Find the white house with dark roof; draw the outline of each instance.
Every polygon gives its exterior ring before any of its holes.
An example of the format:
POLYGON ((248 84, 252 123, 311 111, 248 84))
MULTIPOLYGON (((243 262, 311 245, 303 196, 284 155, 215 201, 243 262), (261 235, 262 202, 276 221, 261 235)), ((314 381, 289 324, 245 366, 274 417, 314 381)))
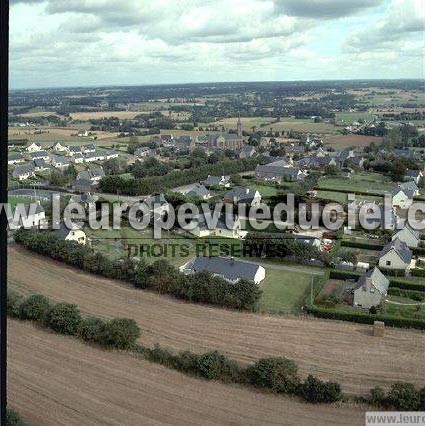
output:
POLYGON ((42 151, 38 151, 29 153, 29 157, 31 160, 42 159, 45 161, 50 161, 50 156, 48 152, 44 150, 40 150, 42 151))
POLYGON ((18 153, 8 154, 8 165, 12 165, 19 164, 25 162, 25 160, 22 154, 18 153))
POLYGON ((70 162, 68 158, 63 156, 55 155, 52 160, 52 164, 55 168, 62 169, 63 169, 70 166, 70 162))
POLYGON ((403 242, 409 247, 411 248, 415 248, 419 246, 420 239, 420 235, 419 231, 415 230, 414 229, 409 226, 411 225, 406 224, 403 228, 398 230, 394 233, 392 237, 392 242, 396 239, 398 239, 403 242))
POLYGON ((393 187, 391 192, 392 194, 392 203, 393 207, 397 207, 403 209, 408 209, 412 205, 413 201, 414 194, 415 190, 411 189, 398 185, 393 187))
POLYGON ((208 175, 207 179, 201 182, 204 186, 209 187, 220 187, 218 186, 225 187, 229 187, 230 185, 230 177, 228 176, 216 176, 208 175))
POLYGON ((12 177, 19 180, 20 181, 25 180, 31 177, 35 176, 35 169, 33 164, 31 163, 26 163, 28 164, 18 165, 16 166, 12 173, 12 177))
POLYGON ((383 269, 404 270, 408 271, 412 258, 412 252, 408 247, 406 243, 396 238, 394 241, 389 241, 384 247, 381 251, 379 255, 379 267, 383 269))
POLYGON ((404 178, 405 181, 413 181, 418 185, 420 181, 424 176, 423 172, 420 170, 407 170, 405 175, 404 178))
POLYGON ((212 194, 204 185, 200 184, 198 184, 184 194, 190 197, 201 198, 199 199, 206 200, 212 198, 212 194))
POLYGON ((353 305, 367 309, 369 309, 373 306, 378 306, 387 294, 389 285, 389 281, 376 266, 365 274, 360 277, 353 290, 353 305))
POLYGON ((241 204, 246 204, 251 206, 255 206, 261 204, 261 195, 258 190, 253 189, 246 187, 242 187, 238 186, 240 187, 235 187, 225 193, 222 200, 226 203, 241 204))
POLYGON ((191 274, 201 272, 207 272, 224 279, 230 282, 235 283, 241 279, 244 279, 258 284, 265 279, 265 270, 262 266, 252 263, 239 261, 233 258, 217 257, 208 257, 199 256, 179 269, 187 274, 191 274))
POLYGON ((70 228, 67 227, 64 222, 61 222, 59 229, 53 231, 57 237, 66 241, 73 242, 84 245, 87 244, 87 237, 85 232, 77 226, 73 226, 70 228))

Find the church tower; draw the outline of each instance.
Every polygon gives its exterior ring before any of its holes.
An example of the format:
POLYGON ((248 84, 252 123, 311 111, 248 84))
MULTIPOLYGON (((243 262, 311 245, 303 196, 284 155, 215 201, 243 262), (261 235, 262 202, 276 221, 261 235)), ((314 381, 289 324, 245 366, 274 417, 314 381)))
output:
POLYGON ((237 134, 239 138, 242 138, 242 126, 240 118, 240 114, 239 113, 237 124, 237 134))

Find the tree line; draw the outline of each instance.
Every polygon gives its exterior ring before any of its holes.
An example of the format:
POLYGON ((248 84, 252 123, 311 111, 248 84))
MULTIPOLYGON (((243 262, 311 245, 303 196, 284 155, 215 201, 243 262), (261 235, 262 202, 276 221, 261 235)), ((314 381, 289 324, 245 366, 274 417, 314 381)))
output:
POLYGON ((164 259, 158 260, 149 265, 142 259, 138 260, 128 258, 116 260, 111 260, 102 254, 94 251, 89 247, 73 242, 62 240, 52 233, 48 232, 35 232, 21 228, 14 235, 15 241, 30 250, 77 267, 86 271, 106 277, 130 282, 137 288, 152 290, 160 294, 169 294, 177 298, 197 303, 207 303, 242 310, 256 310, 262 292, 253 281, 243 280, 233 283, 206 272, 201 272, 186 276, 164 259))
POLYGON ((159 192, 163 192, 169 189, 199 181, 205 179, 210 175, 226 175, 253 170, 258 163, 258 159, 253 158, 229 161, 227 160, 213 164, 206 164, 199 167, 194 167, 187 170, 174 170, 162 176, 149 176, 140 178, 124 179, 119 176, 105 176, 100 182, 100 192, 115 193, 118 191, 122 194, 135 196, 140 195, 146 195, 159 192))

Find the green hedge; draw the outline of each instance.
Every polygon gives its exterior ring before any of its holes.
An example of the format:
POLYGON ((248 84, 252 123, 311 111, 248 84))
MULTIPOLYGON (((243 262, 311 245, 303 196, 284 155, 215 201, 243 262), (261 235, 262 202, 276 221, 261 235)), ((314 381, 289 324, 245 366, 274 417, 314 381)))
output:
POLYGON ((417 277, 425 277, 425 269, 421 269, 415 268, 410 271, 411 275, 417 277))
POLYGON ((416 247, 411 249, 414 255, 420 256, 424 256, 425 254, 425 247, 416 247))
POLYGON ((382 244, 377 244, 365 242, 360 242, 348 240, 342 240, 341 242, 341 246, 344 247, 348 247, 364 249, 373 250, 380 250, 384 247, 383 246, 382 244))
POLYGON ((306 307, 308 313, 317 317, 336 320, 349 321, 366 324, 372 324, 376 320, 385 322, 386 326, 391 326, 405 328, 425 329, 425 320, 415 319, 409 319, 401 318, 385 315, 373 315, 361 312, 340 312, 314 306, 311 305, 306 307))

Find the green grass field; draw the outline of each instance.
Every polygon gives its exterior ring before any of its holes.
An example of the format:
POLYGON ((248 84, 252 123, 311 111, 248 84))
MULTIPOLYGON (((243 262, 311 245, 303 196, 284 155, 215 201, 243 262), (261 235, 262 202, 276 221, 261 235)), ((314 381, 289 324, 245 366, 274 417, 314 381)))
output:
MULTIPOLYGON (((317 198, 329 200, 334 201, 340 203, 346 203, 347 201, 347 193, 343 192, 339 192, 319 190, 317 194, 317 198)), ((372 201, 380 202, 384 199, 383 198, 378 196, 360 195, 355 198, 358 199, 372 201)))
POLYGON ((340 190, 347 190, 355 192, 358 191, 374 193, 381 193, 384 191, 390 191, 394 184, 387 178, 381 174, 377 173, 363 172, 352 173, 351 178, 333 177, 326 177, 319 180, 318 187, 327 189, 325 188, 340 190))
POLYGON ((295 272, 291 272, 266 268, 266 279, 259 285, 263 291, 259 306, 260 310, 266 311, 272 313, 299 313, 301 307, 305 302, 306 297, 309 293, 311 284, 311 275, 295 272))
POLYGON ((343 112, 341 113, 336 113, 336 118, 337 122, 342 121, 346 124, 350 124, 356 121, 362 120, 371 121, 376 116, 372 113, 368 112, 343 112))

